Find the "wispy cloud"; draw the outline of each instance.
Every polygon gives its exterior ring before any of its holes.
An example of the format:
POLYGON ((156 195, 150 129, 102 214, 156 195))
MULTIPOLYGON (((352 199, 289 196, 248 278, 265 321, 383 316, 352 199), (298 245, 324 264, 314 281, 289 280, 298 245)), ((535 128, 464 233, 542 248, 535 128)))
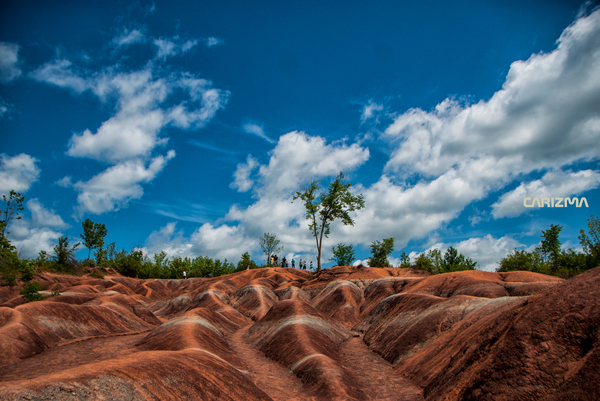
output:
POLYGON ((263 139, 270 143, 275 143, 275 141, 267 136, 264 132, 264 128, 262 126, 255 123, 246 123, 243 127, 244 132, 248 133, 249 134, 255 135, 262 139, 263 139))
POLYGON ((212 145, 208 144, 195 140, 191 140, 187 142, 192 145, 200 148, 209 150, 230 155, 236 155, 240 153, 240 152, 227 149, 225 149, 212 145))

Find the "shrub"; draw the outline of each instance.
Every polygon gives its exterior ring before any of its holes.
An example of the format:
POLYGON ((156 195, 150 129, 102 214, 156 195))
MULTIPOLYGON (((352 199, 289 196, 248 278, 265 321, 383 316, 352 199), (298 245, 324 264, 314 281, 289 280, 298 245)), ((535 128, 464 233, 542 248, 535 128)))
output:
POLYGON ((42 289, 38 282, 29 282, 20 292, 20 293, 24 299, 28 302, 37 301, 45 299, 40 293, 39 295, 39 290, 42 289))
POLYGON ((104 277, 104 276, 101 272, 97 271, 94 271, 90 273, 89 276, 96 278, 103 279, 104 277))

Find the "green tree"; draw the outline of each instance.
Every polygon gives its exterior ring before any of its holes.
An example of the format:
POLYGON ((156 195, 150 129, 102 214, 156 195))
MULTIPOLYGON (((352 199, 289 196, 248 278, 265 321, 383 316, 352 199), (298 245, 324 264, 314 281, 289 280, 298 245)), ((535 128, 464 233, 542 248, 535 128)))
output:
POLYGON ((547 262, 549 262, 552 271, 557 272, 559 268, 558 264, 559 260, 559 256, 561 252, 561 243, 559 239, 559 234, 563 227, 552 223, 550 229, 546 230, 542 230, 542 238, 541 245, 540 249, 547 262))
POLYGON ((407 253, 403 251, 400 258, 400 268, 410 268, 411 266, 410 259, 409 255, 405 254, 407 253))
POLYGON ((344 225, 354 225, 354 222, 350 216, 350 212, 362 209, 364 206, 364 200, 362 195, 353 195, 350 191, 351 184, 343 182, 344 175, 341 171, 334 181, 330 183, 326 193, 317 194, 319 187, 318 181, 311 183, 309 187, 301 191, 296 192, 293 200, 300 198, 304 203, 306 211, 306 217, 309 221, 309 227, 311 234, 315 237, 317 248, 317 271, 321 271, 321 252, 323 237, 328 237, 330 233, 330 223, 339 218, 344 225))
POLYGON ((3 200, 5 204, 4 209, 0 209, 1 220, 0 221, 0 229, 1 237, 5 239, 7 234, 6 229, 9 224, 11 220, 18 220, 22 218, 19 214, 19 212, 24 210, 23 204, 24 200, 24 196, 17 192, 10 190, 9 196, 7 199, 6 195, 3 195, 3 200))
POLYGON ((84 242, 83 241, 84 246, 88 248, 88 259, 90 259, 91 254, 91 250, 95 248, 102 248, 104 245, 104 238, 107 234, 106 228, 104 224, 94 223, 90 219, 86 219, 82 224, 83 234, 80 235, 84 242))
POLYGON ((376 240, 371 246, 371 257, 369 260, 369 266, 374 267, 385 267, 390 265, 388 260, 388 256, 393 252, 394 246, 394 238, 387 238, 380 242, 376 240))
POLYGON ((267 265, 268 267, 271 255, 281 252, 284 246, 280 245, 280 240, 278 240, 274 234, 272 235, 268 233, 264 233, 263 236, 259 240, 259 244, 263 253, 267 256, 267 265))
POLYGON ((444 273, 445 272, 449 272, 465 270, 474 270, 477 264, 477 262, 472 261, 470 258, 458 253, 458 251, 451 245, 446 251, 444 255, 444 259, 442 263, 444 273))
POLYGON ((246 270, 249 265, 250 269, 254 269, 258 267, 255 262, 251 260, 249 252, 245 252, 241 257, 240 261, 238 262, 236 271, 241 271, 246 270))
POLYGON ((337 266, 350 266, 353 262, 355 258, 355 254, 354 250, 353 245, 347 245, 340 243, 332 248, 333 257, 329 260, 334 260, 337 266))
POLYGON ((583 229, 580 230, 580 234, 579 239, 583 250, 586 254, 590 260, 590 264, 594 267, 600 265, 600 219, 592 215, 588 220, 588 233, 587 235, 583 229))
POLYGON ((54 257, 57 263, 60 267, 65 268, 71 266, 76 263, 75 251, 80 244, 78 243, 70 247, 68 236, 61 236, 58 240, 58 244, 54 247, 55 257, 54 257))
POLYGON ((499 262, 499 268, 495 271, 500 272, 516 271, 518 270, 527 271, 538 272, 540 267, 543 262, 539 253, 537 252, 529 252, 525 250, 520 250, 514 249, 512 253, 508 255, 499 262))

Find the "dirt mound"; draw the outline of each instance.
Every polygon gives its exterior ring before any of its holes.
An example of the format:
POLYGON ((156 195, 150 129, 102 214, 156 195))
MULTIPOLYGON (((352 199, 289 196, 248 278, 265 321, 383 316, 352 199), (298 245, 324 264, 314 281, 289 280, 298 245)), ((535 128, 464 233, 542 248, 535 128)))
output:
POLYGON ((0 399, 84 399, 327 400, 423 400, 496 399, 517 400, 600 399, 597 383, 600 379, 600 267, 567 281, 529 272, 495 273, 472 271, 435 275, 412 269, 335 266, 308 277, 308 272, 287 268, 254 269, 220 277, 179 280, 141 280, 106 274, 104 279, 47 274, 36 275, 35 280, 48 287, 41 295, 61 294, 26 304, 15 288, 0 288, 0 399))

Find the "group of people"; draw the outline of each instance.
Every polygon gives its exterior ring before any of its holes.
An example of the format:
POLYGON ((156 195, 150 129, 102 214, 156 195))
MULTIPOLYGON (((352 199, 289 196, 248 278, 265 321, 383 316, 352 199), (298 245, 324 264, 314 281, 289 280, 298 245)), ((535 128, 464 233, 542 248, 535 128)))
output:
MULTIPOLYGON (((271 266, 289 267, 289 264, 285 256, 283 258, 281 262, 282 263, 279 263, 279 259, 277 255, 271 255, 270 262, 271 266)), ((299 261, 298 268, 303 270, 307 270, 307 262, 300 259, 299 261)), ((291 264, 291 268, 296 268, 295 263, 296 263, 295 259, 292 259, 291 264)), ((313 263, 314 262, 310 261, 310 269, 312 272, 313 268, 313 263)))

